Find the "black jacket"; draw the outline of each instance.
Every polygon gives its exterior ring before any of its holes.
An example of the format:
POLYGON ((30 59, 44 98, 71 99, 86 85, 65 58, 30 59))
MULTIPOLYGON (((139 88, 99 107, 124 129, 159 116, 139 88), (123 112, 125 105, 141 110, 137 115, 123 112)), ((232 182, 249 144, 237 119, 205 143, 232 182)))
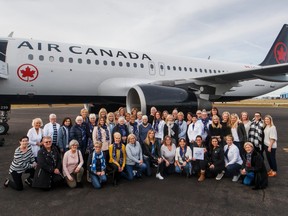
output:
MULTIPOLYGON (((58 168, 61 173, 61 157, 56 147, 52 145, 51 149, 52 148, 51 152, 48 152, 44 147, 39 150, 38 153, 37 158, 38 162, 33 181, 33 187, 40 188, 51 188, 54 180, 54 169, 58 168)), ((60 178, 62 178, 61 175, 56 175, 60 178)))
POLYGON ((224 170, 225 166, 224 155, 223 147, 222 149, 219 145, 219 147, 216 147, 214 150, 212 147, 209 153, 209 164, 213 164, 215 167, 215 169, 220 170, 224 170))
POLYGON ((255 187, 258 188, 266 188, 268 185, 268 179, 267 170, 265 165, 264 160, 260 154, 254 150, 252 153, 251 158, 251 167, 246 167, 247 157, 247 156, 245 153, 244 155, 242 169, 244 169, 245 167, 246 172, 250 172, 250 171, 254 172, 254 179, 255 187))

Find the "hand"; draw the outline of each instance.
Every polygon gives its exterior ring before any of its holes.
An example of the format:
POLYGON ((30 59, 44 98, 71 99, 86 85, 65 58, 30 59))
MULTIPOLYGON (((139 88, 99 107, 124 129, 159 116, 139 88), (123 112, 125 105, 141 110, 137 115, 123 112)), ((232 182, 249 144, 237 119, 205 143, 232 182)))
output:
POLYGON ((100 175, 103 176, 105 175, 105 171, 102 171, 100 175))
POLYGON ((122 167, 118 167, 118 172, 122 172, 123 170, 123 168, 122 167))
POLYGON ((215 168, 214 164, 212 164, 208 167, 211 169, 214 169, 215 168))
POLYGON ((96 175, 101 176, 101 172, 96 172, 96 175))
POLYGON ((54 169, 54 174, 60 174, 60 172, 58 168, 54 169))
POLYGON ((170 163, 166 160, 165 161, 166 167, 169 167, 170 163))
POLYGON ((67 176, 67 177, 69 181, 73 181, 73 177, 71 176, 67 176))
POLYGON ((243 169, 240 171, 242 175, 246 175, 246 171, 247 170, 243 169))
POLYGON ((34 163, 33 161, 32 166, 34 169, 37 167, 37 163, 35 162, 34 163))
POLYGON ((187 164, 186 160, 185 163, 184 161, 182 166, 185 167, 187 164))
POLYGON ((39 142, 36 143, 37 146, 41 146, 42 144, 39 142))
POLYGON ((78 168, 77 166, 74 171, 76 173, 78 173, 80 170, 79 166, 78 168))
POLYGON ((268 152, 271 152, 272 147, 268 147, 268 152))
POLYGON ((143 160, 140 160, 139 163, 139 165, 142 165, 143 164, 143 160))
POLYGON ((207 151, 206 147, 205 149, 204 147, 204 153, 208 152, 207 151))
POLYGON ((193 157, 192 160, 195 161, 196 161, 196 158, 193 157))

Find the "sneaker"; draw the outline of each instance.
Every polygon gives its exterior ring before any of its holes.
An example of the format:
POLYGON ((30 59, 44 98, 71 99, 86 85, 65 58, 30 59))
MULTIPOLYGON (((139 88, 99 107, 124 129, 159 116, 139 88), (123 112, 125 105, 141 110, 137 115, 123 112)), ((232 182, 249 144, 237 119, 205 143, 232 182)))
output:
POLYGON ((267 175, 269 175, 273 172, 272 168, 268 173, 267 171, 267 175))
POLYGON ((277 176, 277 172, 273 171, 269 174, 268 175, 269 177, 273 177, 277 176))
POLYGON ((32 187, 32 179, 28 178, 27 179, 26 178, 24 182, 30 187, 32 187))
POLYGON ((137 171, 135 170, 133 170, 133 176, 135 177, 137 173, 137 171))
POLYGON ((160 180, 163 180, 164 179, 159 172, 158 174, 157 172, 156 177, 157 178, 160 180))
POLYGON ((219 172, 215 179, 219 181, 220 180, 221 180, 224 175, 224 171, 223 170, 220 174, 219 172))
POLYGON ((4 183, 4 187, 6 187, 7 188, 10 180, 7 178, 4 183))
POLYGON ((239 174, 235 176, 234 175, 232 181, 235 182, 237 182, 239 179, 241 175, 239 174))

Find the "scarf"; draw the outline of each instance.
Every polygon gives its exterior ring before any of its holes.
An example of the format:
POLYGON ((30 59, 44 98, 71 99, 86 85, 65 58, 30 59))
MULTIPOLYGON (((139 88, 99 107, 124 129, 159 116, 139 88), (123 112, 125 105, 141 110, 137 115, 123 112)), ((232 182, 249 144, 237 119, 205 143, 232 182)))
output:
POLYGON ((109 141, 110 137, 109 139, 109 132, 107 128, 107 125, 104 124, 103 126, 98 126, 98 141, 101 141, 102 143, 102 137, 101 128, 105 130, 106 136, 106 141, 109 141))
POLYGON ((120 125, 119 123, 119 131, 122 136, 122 137, 128 135, 126 134, 125 125, 120 125))
POLYGON ((94 174, 96 172, 100 172, 104 170, 105 170, 106 166, 105 164, 105 160, 103 152, 101 151, 99 154, 94 151, 93 154, 92 159, 91 170, 94 174))
POLYGON ((175 133, 172 129, 174 125, 174 124, 173 120, 172 122, 167 122, 168 131, 168 135, 171 137, 172 137, 176 134, 175 133))
POLYGON ((204 126, 204 132, 208 133, 208 127, 207 127, 209 120, 209 118, 205 118, 207 119, 203 119, 201 120, 204 126))
POLYGON ((245 164, 247 168, 250 168, 251 167, 252 153, 252 152, 248 153, 246 155, 246 164, 245 164))
POLYGON ((156 119, 156 120, 153 127, 154 131, 159 132, 159 128, 158 128, 160 121, 160 119, 156 119))
POLYGON ((150 143, 152 150, 151 148, 151 153, 154 157, 155 155, 155 142, 154 145, 151 141, 150 143))
POLYGON ((184 147, 184 153, 181 147, 180 148, 180 157, 182 158, 183 162, 186 160, 186 156, 185 155, 187 150, 187 146, 184 147))
POLYGON ((137 124, 138 126, 137 122, 133 122, 135 123, 130 124, 132 123, 128 123, 133 127, 132 129, 133 131, 131 132, 135 135, 138 134, 138 129, 137 124))
POLYGON ((114 160, 117 161, 117 150, 121 151, 120 152, 120 156, 119 163, 121 167, 123 163, 123 156, 122 145, 121 143, 118 147, 118 144, 114 143, 113 144, 113 148, 112 155, 114 160))

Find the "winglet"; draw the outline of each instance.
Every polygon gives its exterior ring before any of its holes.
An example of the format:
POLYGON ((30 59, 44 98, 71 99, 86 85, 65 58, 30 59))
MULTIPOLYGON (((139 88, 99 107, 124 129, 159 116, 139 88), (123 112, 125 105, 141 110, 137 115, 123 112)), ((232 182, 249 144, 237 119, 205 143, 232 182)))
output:
POLYGON ((260 64, 261 66, 278 64, 287 63, 288 61, 288 24, 284 24, 279 34, 273 44, 273 45, 267 55, 263 62, 260 64))

